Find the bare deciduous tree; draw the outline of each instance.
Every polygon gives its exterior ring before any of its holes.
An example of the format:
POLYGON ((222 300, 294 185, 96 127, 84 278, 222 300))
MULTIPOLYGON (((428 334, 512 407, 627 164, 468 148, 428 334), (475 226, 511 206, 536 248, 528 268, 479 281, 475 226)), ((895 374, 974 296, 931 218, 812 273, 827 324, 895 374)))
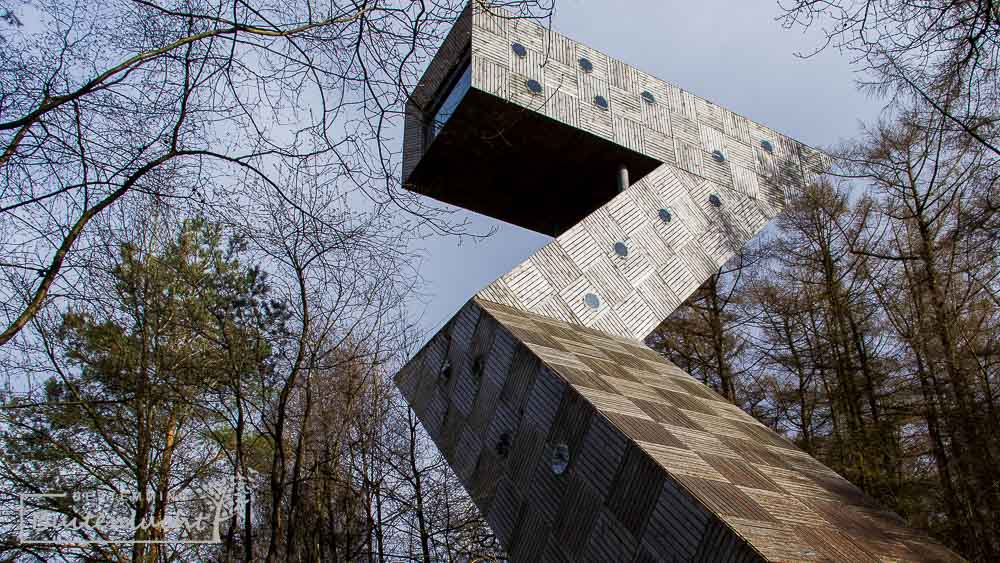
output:
MULTIPOLYGON (((259 1, 159 2, 128 0, 95 3, 76 0, 52 0, 19 6, 21 26, 9 28, 0 57, 0 262, 3 274, 1 346, 10 341, 50 299, 76 296, 73 271, 85 267, 93 220, 130 192, 151 193, 164 201, 217 203, 221 191, 239 191, 246 185, 275 192, 292 208, 300 206, 279 183, 274 170, 308 167, 316 175, 333 174, 376 206, 387 206, 432 222, 445 211, 423 205, 421 200, 400 189, 398 175, 398 131, 403 104, 422 64, 465 4, 457 0, 445 2, 259 1)), ((437 228, 455 231, 454 225, 435 221, 437 228)), ((520 9, 530 8, 535 2, 518 2, 520 9)))
POLYGON ((1000 5, 995 0, 784 0, 778 3, 782 9, 782 22, 787 27, 820 27, 826 41, 816 51, 832 47, 850 55, 861 74, 861 85, 880 95, 885 94, 907 106, 913 103, 931 108, 945 118, 947 126, 968 135, 996 157, 1000 156, 998 123, 1000 100, 1000 5))

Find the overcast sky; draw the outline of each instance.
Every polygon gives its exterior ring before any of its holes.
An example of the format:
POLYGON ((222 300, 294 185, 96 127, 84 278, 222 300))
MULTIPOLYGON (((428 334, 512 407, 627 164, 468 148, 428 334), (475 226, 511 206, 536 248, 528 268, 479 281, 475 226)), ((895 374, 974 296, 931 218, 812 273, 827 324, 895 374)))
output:
MULTIPOLYGON (((821 42, 818 33, 784 30, 775 18, 780 12, 775 0, 708 0, 700 2, 677 0, 558 0, 553 29, 691 92, 819 149, 856 135, 860 122, 876 119, 880 104, 857 92, 849 60, 832 50, 804 60, 793 55, 797 52, 808 52, 821 42)), ((479 242, 440 236, 420 242, 426 256, 421 272, 426 281, 427 305, 414 305, 412 315, 422 316, 421 325, 433 333, 479 290, 523 260, 548 241, 548 237, 469 212, 474 231, 485 232, 496 226, 497 233, 479 242)))

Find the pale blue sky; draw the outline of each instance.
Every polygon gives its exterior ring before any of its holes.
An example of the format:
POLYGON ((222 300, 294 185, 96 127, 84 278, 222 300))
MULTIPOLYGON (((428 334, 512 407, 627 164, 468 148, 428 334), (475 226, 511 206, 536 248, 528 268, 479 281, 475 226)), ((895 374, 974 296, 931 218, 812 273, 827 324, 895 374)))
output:
MULTIPOLYGON (((784 30, 775 18, 780 12, 775 0, 723 0, 696 2, 677 0, 631 0, 621 2, 590 0, 557 0, 553 29, 692 92, 817 148, 833 145, 858 133, 859 123, 877 118, 880 104, 857 92, 848 59, 831 50, 808 60, 797 58, 793 53, 810 51, 821 42, 818 33, 784 30)), ((423 315, 421 326, 433 332, 480 289, 522 261, 550 238, 472 213, 467 213, 475 232, 486 232, 492 227, 499 229, 491 237, 477 242, 442 236, 420 241, 426 256, 421 272, 426 281, 427 307, 413 306, 412 315, 423 315)))

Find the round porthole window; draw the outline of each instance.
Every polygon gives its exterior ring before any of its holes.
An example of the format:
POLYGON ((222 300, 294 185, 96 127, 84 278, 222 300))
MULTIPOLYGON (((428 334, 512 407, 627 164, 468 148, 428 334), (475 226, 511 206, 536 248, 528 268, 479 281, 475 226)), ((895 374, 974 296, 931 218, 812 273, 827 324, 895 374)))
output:
POLYGON ((570 454, 568 446, 564 443, 558 443, 553 449, 550 464, 551 462, 551 469, 555 475, 562 475, 568 468, 570 460, 570 454))
POLYGON ((438 374, 439 378, 446 381, 450 378, 452 369, 451 363, 449 359, 445 359, 439 370, 438 374))
POLYGON ((672 214, 670 210, 665 208, 659 209, 658 215, 661 221, 665 223, 669 223, 672 219, 672 214))
POLYGON ((647 91, 643 91, 641 94, 641 98, 648 104, 655 104, 656 102, 655 96, 651 92, 647 91))
POLYGON ((527 89, 534 94, 540 94, 543 90, 542 85, 538 81, 533 79, 529 79, 526 83, 527 89))
POLYGON ((589 308, 597 310, 600 306, 600 298, 596 295, 592 293, 587 293, 583 299, 584 302, 589 308))
POLYGON ((601 109, 606 110, 609 108, 609 104, 606 98, 600 95, 594 96, 594 104, 601 109))
POLYGON ((720 195, 716 193, 709 194, 708 200, 711 205, 718 208, 722 206, 722 201, 720 195))
POLYGON ((723 153, 719 150, 715 150, 711 153, 713 160, 714 160, 721 163, 725 161, 726 159, 723 153))
POLYGON ((578 62, 580 68, 583 72, 588 73, 592 72, 594 67, 590 60, 584 57, 579 59, 578 62))
POLYGON ((773 153, 773 146, 771 142, 767 140, 763 140, 759 143, 762 148, 762 149, 769 153, 773 153))
POLYGON ((628 253, 628 249, 627 245, 623 242, 618 242, 614 243, 613 247, 614 253, 620 257, 627 257, 628 253))
POLYGON ((511 44, 511 48, 515 55, 520 58, 524 58, 527 54, 527 49, 521 44, 516 42, 511 44))
POLYGON ((495 448, 497 454, 502 458, 507 458, 510 450, 511 442, 511 437, 509 433, 503 433, 499 438, 495 448))

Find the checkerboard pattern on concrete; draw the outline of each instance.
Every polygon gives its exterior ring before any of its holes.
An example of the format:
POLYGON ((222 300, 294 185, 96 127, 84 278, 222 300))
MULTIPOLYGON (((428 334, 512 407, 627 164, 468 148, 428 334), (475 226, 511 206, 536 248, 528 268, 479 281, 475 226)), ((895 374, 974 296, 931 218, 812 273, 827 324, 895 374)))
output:
POLYGON ((782 206, 784 202, 769 203, 718 185, 671 165, 662 165, 481 291, 479 297, 545 316, 598 329, 611 334, 643 339, 710 276, 763 228, 782 206), (584 299, 589 294, 597 298, 595 307, 584 299), (616 245, 625 250, 624 255, 616 251, 616 245))
POLYGON ((562 123, 581 129, 747 195, 781 199, 781 192, 798 188, 829 167, 829 159, 819 151, 720 106, 527 19, 517 18, 500 8, 487 8, 476 0, 459 19, 413 93, 407 106, 404 143, 403 175, 405 179, 420 160, 426 147, 423 134, 428 118, 425 111, 455 66, 461 63, 471 50, 472 87, 562 123), (527 86, 528 79, 541 83, 542 91, 534 94, 527 86), (524 47, 525 56, 519 56, 511 47, 516 43, 524 47), (597 105, 595 98, 600 95, 607 103, 606 109, 597 105), (581 58, 590 62, 590 71, 581 68, 581 58))
POLYGON ((824 154, 775 131, 560 34, 529 19, 514 18, 504 10, 485 8, 477 3, 473 5, 471 46, 473 86, 553 119, 587 131, 743 193, 750 194, 801 185, 804 175, 820 174, 827 164, 824 154), (535 94, 524 86, 532 78, 544 86, 541 92, 535 94), (515 43, 523 45, 526 55, 518 55, 510 46, 515 43), (606 108, 594 102, 598 95, 606 101, 606 108), (589 71, 581 67, 581 58, 590 62, 589 71), (712 155, 719 150, 724 161, 712 155))
POLYGON ((636 340, 613 335, 475 298, 396 376, 401 390, 515 561, 956 561, 961 559, 924 535, 909 530, 895 514, 882 510, 856 487, 636 340), (562 474, 554 472, 551 463, 560 444, 567 448, 569 464, 562 474))

